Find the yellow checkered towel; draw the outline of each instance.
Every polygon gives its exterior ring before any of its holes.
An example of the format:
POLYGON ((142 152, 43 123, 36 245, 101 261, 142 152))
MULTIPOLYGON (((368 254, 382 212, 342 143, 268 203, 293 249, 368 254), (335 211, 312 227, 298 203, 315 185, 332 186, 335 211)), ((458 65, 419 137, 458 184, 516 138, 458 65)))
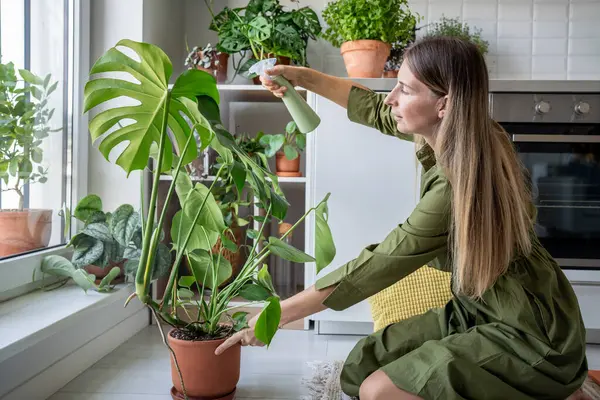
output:
POLYGON ((451 273, 442 271, 426 265, 391 286, 372 296, 368 299, 370 304, 372 316, 374 323, 374 330, 377 331, 389 325, 416 315, 422 314, 432 308, 442 307, 451 299, 452 295, 450 288, 451 273))

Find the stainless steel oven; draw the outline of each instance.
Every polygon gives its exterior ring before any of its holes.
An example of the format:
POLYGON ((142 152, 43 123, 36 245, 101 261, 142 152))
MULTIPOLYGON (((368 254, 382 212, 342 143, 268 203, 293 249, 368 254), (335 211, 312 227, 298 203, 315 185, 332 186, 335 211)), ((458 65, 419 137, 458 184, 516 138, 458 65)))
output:
POLYGON ((537 91, 493 91, 491 95, 491 110, 493 119, 502 125, 511 136, 520 157, 528 171, 538 215, 536 226, 536 231, 543 245, 559 263, 563 269, 600 270, 600 88, 592 90, 592 86, 579 87, 580 91, 569 91, 563 82, 560 91, 552 90, 550 82, 543 91, 541 84, 537 91))

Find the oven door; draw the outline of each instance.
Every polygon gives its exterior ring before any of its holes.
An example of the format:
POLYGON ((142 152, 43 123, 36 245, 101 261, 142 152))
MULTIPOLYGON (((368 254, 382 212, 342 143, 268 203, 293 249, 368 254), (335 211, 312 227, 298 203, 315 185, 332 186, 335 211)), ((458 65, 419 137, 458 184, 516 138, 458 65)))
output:
POLYGON ((541 242, 564 269, 600 269, 600 125, 596 124, 502 124, 511 135, 520 157, 528 171, 531 180, 533 196, 538 212, 537 220, 535 228, 541 242))

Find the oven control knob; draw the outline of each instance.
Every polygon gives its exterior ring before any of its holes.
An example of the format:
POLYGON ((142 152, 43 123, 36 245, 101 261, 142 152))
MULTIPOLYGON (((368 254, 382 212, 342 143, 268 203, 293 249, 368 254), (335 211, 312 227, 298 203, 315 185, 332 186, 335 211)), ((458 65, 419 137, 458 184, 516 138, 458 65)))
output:
POLYGON ((535 111, 539 114, 546 114, 550 111, 551 107, 550 103, 549 103, 545 101, 539 101, 535 106, 535 111))
POLYGON ((590 111, 590 107, 589 103, 583 101, 576 104, 574 109, 575 113, 581 115, 588 114, 590 111))

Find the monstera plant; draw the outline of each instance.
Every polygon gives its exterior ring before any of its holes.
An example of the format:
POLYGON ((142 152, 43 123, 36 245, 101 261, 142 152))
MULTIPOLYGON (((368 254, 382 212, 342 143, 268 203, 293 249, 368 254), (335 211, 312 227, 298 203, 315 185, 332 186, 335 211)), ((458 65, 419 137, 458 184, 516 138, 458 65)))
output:
POLYGON ((125 304, 136 298, 151 310, 159 326, 165 323, 173 327, 166 337, 161 328, 160 333, 172 356, 173 397, 178 398, 198 397, 207 398, 221 398, 234 392, 239 378, 240 347, 234 347, 218 357, 214 355, 215 348, 234 332, 247 326, 246 315, 230 304, 233 298, 240 296, 252 302, 265 304, 256 327, 257 338, 269 345, 278 328, 280 317, 279 297, 275 291, 265 264, 271 254, 297 262, 316 262, 318 270, 330 263, 336 250, 327 223, 327 197, 301 217, 294 226, 298 226, 311 212, 315 211, 318 236, 314 257, 289 245, 280 238, 263 236, 264 227, 269 217, 282 221, 286 216, 289 205, 279 186, 277 176, 253 159, 221 124, 219 109, 220 100, 215 81, 210 74, 199 70, 188 70, 177 78, 173 87, 169 88, 173 65, 161 49, 151 44, 122 40, 98 59, 91 68, 91 77, 85 88, 85 112, 94 113, 89 126, 92 139, 99 142, 99 149, 106 158, 119 145, 124 143, 115 162, 128 174, 152 166, 153 180, 149 203, 142 207, 141 226, 142 241, 135 281, 135 290, 125 304), (260 207, 266 210, 262 226, 238 275, 224 288, 219 286, 231 276, 231 266, 221 254, 213 254, 211 250, 219 238, 223 243, 223 248, 235 249, 236 245, 227 238, 228 227, 212 192, 216 183, 231 178, 239 189, 248 183, 260 207), (158 190, 160 174, 169 174, 173 178, 164 200, 166 205, 176 196, 181 208, 172 220, 170 249, 174 260, 162 299, 154 299, 149 293, 168 207, 158 213, 158 190), (209 146, 218 153, 220 166, 210 188, 201 183, 194 184, 184 167, 209 146), (137 101, 137 105, 103 104, 122 97, 137 101), (190 267, 190 273, 181 277, 180 264, 185 259, 190 267), (105 105, 100 112, 94 112, 99 105, 105 105), (126 54, 136 53, 137 60, 126 54), (201 143, 194 142, 196 134, 201 143))

